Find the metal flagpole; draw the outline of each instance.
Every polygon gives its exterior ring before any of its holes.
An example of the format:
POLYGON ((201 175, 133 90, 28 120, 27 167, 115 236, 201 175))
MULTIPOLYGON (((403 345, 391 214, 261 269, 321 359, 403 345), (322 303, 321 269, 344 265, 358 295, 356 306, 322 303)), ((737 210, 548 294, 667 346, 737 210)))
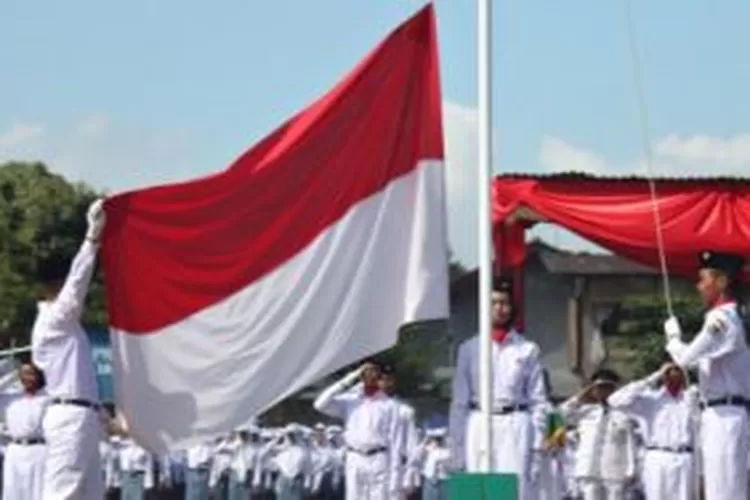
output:
POLYGON ((491 297, 493 269, 492 226, 492 156, 491 132, 492 127, 491 72, 491 0, 478 0, 478 38, 477 42, 478 64, 478 138, 479 232, 479 340, 479 371, 480 401, 482 429, 482 444, 480 466, 481 471, 490 473, 492 462, 492 379, 491 297))

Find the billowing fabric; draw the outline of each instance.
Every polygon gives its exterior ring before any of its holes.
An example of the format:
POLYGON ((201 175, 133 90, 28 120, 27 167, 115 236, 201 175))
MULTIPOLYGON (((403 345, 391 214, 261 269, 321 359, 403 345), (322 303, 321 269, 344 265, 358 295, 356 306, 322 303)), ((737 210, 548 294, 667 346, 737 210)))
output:
POLYGON ((106 277, 117 399, 135 439, 154 452, 220 436, 249 422, 250 418, 330 372, 392 346, 403 323, 447 317, 447 247, 445 225, 443 147, 435 18, 429 5, 395 31, 334 89, 240 157, 228 170, 200 180, 127 193, 107 199, 102 258, 106 277))
MULTIPOLYGON (((659 265, 653 204, 648 183, 642 180, 611 180, 577 176, 566 178, 555 177, 539 178, 500 176, 493 181, 493 215, 496 252, 502 253, 506 265, 519 265, 524 255, 523 228, 517 225, 509 227, 502 223, 522 207, 610 250, 638 262, 655 267, 659 265)), ((747 254, 750 247, 750 182, 701 180, 689 181, 657 182, 656 188, 661 227, 670 272, 693 277, 697 267, 697 252, 708 248, 716 250, 747 254)))

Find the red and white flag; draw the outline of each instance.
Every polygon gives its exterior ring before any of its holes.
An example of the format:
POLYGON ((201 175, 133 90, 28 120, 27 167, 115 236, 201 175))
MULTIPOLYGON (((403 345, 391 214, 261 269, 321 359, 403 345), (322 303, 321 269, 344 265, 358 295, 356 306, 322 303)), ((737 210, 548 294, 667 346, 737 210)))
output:
POLYGON ((133 437, 153 451, 185 445, 226 432, 248 422, 255 415, 333 371, 394 345, 401 324, 448 316, 447 282, 448 256, 446 233, 441 105, 436 29, 433 8, 429 5, 397 29, 331 91, 252 148, 225 171, 195 181, 125 193, 106 200, 107 223, 102 252, 110 320, 117 403, 128 422, 133 437))

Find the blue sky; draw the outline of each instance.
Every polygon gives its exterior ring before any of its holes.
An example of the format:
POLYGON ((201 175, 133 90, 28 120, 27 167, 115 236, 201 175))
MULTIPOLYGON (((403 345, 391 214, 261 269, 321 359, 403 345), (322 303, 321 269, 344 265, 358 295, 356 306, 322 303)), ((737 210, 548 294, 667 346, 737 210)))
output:
MULTIPOLYGON (((425 3, 417 0, 223 1, 132 0, 124 3, 72 0, 65 2, 3 1, 0 6, 0 159, 39 159, 73 179, 118 190, 191 177, 224 168, 232 159, 294 112, 328 89, 389 31, 425 3)), ((624 13, 624 0, 563 2, 532 0, 524 2, 494 2, 495 171, 550 172, 572 169, 603 173, 642 173, 642 147, 624 13)), ((750 1, 728 0, 718 3, 699 0, 632 0, 658 174, 741 173, 750 172, 750 101, 745 93, 750 81, 750 60, 744 52, 750 45, 750 1)), ((476 103, 475 2, 470 0, 437 0, 445 112, 451 245, 461 261, 475 263, 475 179, 476 103)), ((584 247, 564 232, 546 229, 539 233, 565 246, 584 247)))

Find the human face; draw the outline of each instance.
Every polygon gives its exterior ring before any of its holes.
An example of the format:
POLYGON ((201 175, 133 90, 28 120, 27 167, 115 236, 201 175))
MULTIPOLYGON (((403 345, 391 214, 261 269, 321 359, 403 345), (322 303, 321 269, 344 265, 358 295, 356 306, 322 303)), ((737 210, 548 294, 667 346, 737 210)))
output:
POLYGON ((507 292, 493 291, 491 296, 492 304, 492 322, 494 328, 508 328, 510 320, 512 316, 513 307, 510 296, 507 292))
POLYGON ((374 365, 367 365, 362 372, 361 377, 363 384, 368 387, 372 387, 379 384, 380 372, 379 368, 374 365))
POLYGON ((39 387, 40 381, 38 373, 36 369, 32 364, 24 363, 19 368, 19 378, 24 391, 34 393, 39 387))
POLYGON ((684 375, 682 371, 679 367, 673 366, 667 370, 664 374, 663 380, 664 384, 668 387, 675 388, 680 388, 684 386, 684 375))
POLYGON ((696 285, 698 291, 704 304, 709 307, 716 303, 723 295, 727 287, 728 282, 725 275, 712 269, 700 269, 698 275, 698 281, 696 285))
POLYGON ((614 385, 610 383, 599 383, 594 386, 591 393, 594 400, 598 403, 603 403, 614 391, 614 385))
POLYGON ((396 383, 394 375, 387 374, 389 375, 381 375, 379 383, 380 383, 380 389, 386 394, 394 394, 395 390, 396 383))

